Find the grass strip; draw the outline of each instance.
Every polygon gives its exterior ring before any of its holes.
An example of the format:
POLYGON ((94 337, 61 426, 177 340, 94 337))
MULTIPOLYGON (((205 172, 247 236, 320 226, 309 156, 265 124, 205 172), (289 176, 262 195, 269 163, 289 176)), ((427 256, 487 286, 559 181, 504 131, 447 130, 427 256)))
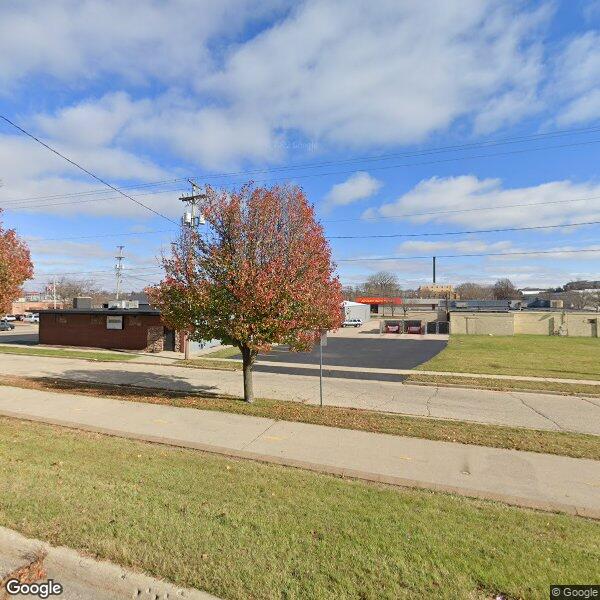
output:
POLYGON ((217 411, 263 417, 286 421, 307 423, 340 428, 435 440, 544 453, 600 460, 600 437, 586 434, 548 431, 483 424, 460 421, 422 418, 350 408, 326 406, 322 407, 294 402, 260 399, 251 404, 229 397, 173 392, 165 390, 135 388, 123 386, 71 381, 62 379, 44 378, 29 378, 6 376, 0 381, 0 385, 14 386, 22 388, 110 397, 122 400, 217 411))
POLYGON ((218 358, 229 358, 236 357, 240 356, 240 350, 236 347, 225 347, 203 355, 203 357, 218 358))
POLYGON ((240 460, 10 419, 0 419, 0 523, 30 536, 75 549, 186 586, 202 589, 228 600, 273 599, 385 598, 404 599, 422 598, 483 600, 493 598, 546 600, 551 582, 588 581, 600 562, 600 528, 596 522, 567 515, 550 514, 434 492, 392 488, 251 461, 240 460))
POLYGON ((499 336, 467 335, 451 335, 448 343, 445 349, 427 362, 417 367, 417 370, 512 375, 577 379, 600 380, 600 338, 567 337, 531 335, 499 336))
POLYGON ((102 362, 118 362, 129 361, 138 355, 125 353, 109 352, 99 352, 80 350, 72 350, 51 348, 27 347, 21 347, 0 345, 0 353, 9 354, 50 357, 84 359, 86 360, 102 362))
POLYGON ((196 358, 191 359, 183 359, 176 362, 176 366, 214 370, 218 370, 237 371, 242 369, 242 363, 237 361, 212 359, 196 358))
POLYGON ((408 384, 423 384, 439 386, 451 386, 476 389, 497 390, 502 391, 551 392, 566 395, 600 397, 600 381, 598 385, 561 383, 542 381, 529 381, 497 379, 487 379, 475 377, 471 378, 462 376, 420 374, 416 373, 408 376, 404 382, 408 384))

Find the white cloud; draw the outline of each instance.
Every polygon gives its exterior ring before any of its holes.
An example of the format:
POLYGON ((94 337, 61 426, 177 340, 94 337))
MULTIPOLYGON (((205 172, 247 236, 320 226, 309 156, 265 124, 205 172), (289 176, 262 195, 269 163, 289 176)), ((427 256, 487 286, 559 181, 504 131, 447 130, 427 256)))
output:
POLYGON ((377 11, 368 0, 349 2, 316 1, 303 3, 289 18, 241 46, 229 57, 224 68, 211 79, 201 82, 200 89, 218 91, 234 106, 252 110, 276 128, 299 130, 309 137, 352 146, 405 143, 422 140, 434 131, 445 128, 462 115, 478 115, 479 128, 492 119, 497 125, 510 115, 511 120, 528 107, 517 99, 532 95, 539 77, 541 54, 535 35, 538 27, 550 14, 546 6, 534 13, 520 12, 504 4, 479 0, 455 3, 444 0, 416 3, 389 1, 377 3, 377 11))
POLYGON ((350 176, 346 181, 334 185, 324 199, 325 207, 330 208, 333 206, 344 206, 370 197, 377 193, 383 184, 366 172, 361 171, 350 176))
POLYGON ((277 10, 281 3, 276 1, 238 0, 175 0, 152 2, 133 2, 129 0, 56 0, 44 3, 33 0, 20 0, 14 3, 2 3, 0 10, 0 84, 0 88, 12 85, 27 77, 41 74, 79 85, 107 76, 114 76, 139 84, 154 81, 182 83, 207 73, 214 65, 208 46, 217 36, 221 42, 234 38, 246 24, 262 19, 269 11, 277 10))
POLYGON ((492 0, 468 0, 458 3, 436 0, 420 3, 381 0, 374 11, 370 0, 307 0, 303 2, 210 0, 200 5, 192 0, 132 3, 126 0, 58 0, 46 4, 25 0, 0 8, 0 81, 8 91, 24 78, 43 74, 51 84, 57 79, 78 90, 110 77, 111 88, 135 91, 135 101, 123 92, 85 100, 50 115, 36 115, 37 125, 50 137, 79 148, 141 144, 151 149, 167 149, 182 159, 212 169, 230 168, 245 161, 276 162, 284 158, 288 137, 309 138, 319 144, 348 149, 418 142, 464 118, 472 120, 476 132, 490 131, 538 110, 537 88, 542 72, 540 32, 551 13, 548 2, 534 11, 492 0), (160 82, 160 87, 143 84, 160 82))
POLYGON ((512 250, 512 243, 506 240, 495 242, 487 242, 475 239, 457 241, 407 241, 401 244, 396 251, 403 253, 409 254, 418 252, 433 253, 444 251, 444 252, 469 254, 474 253, 505 252, 512 250))
POLYGON ((600 117, 600 94, 598 90, 600 83, 600 32, 594 31, 589 31, 572 39, 557 58, 554 76, 549 86, 548 93, 555 96, 564 103, 558 114, 556 120, 559 125, 570 125, 590 121, 600 117))
POLYGON ((109 93, 97 100, 87 99, 78 104, 62 108, 52 115, 46 114, 39 114, 33 117, 39 128, 46 135, 55 140, 83 146, 101 146, 112 143, 134 117, 145 118, 151 108, 149 101, 133 102, 127 94, 123 92, 109 93))
POLYGON ((472 175, 443 178, 435 177, 421 181, 411 190, 392 203, 385 204, 375 210, 368 211, 366 216, 405 217, 414 223, 455 223, 479 229, 533 225, 549 225, 596 220, 600 220, 600 183, 575 183, 568 180, 550 182, 534 186, 518 188, 504 188, 500 179, 480 179, 472 175), (591 200, 572 201, 586 198, 591 200), (493 210, 479 210, 489 207, 493 210), (433 212, 438 214, 421 214, 433 212))

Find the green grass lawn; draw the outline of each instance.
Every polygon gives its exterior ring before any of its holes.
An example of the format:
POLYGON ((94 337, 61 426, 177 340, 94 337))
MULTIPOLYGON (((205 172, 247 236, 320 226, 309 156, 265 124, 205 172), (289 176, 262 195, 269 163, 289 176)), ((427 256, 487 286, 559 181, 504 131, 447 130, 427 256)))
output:
POLYGON ((258 398, 252 404, 230 397, 171 392, 164 390, 71 381, 52 378, 29 378, 6 376, 0 379, 0 385, 13 386, 29 389, 110 397, 122 400, 217 411, 269 418, 283 421, 300 422, 340 428, 435 440, 552 454, 600 460, 600 437, 589 434, 538 430, 442 419, 432 419, 376 412, 367 410, 328 406, 321 407, 302 403, 258 398))
POLYGON ((171 581, 179 585, 200 588, 226 599, 417 599, 490 599, 501 593, 510 598, 547 599, 551 582, 592 582, 600 560, 600 527, 597 522, 571 516, 550 514, 431 492, 388 488, 287 468, 58 428, 14 420, 0 419, 0 523, 28 535, 71 547, 171 581))
POLYGON ((452 335, 447 346, 442 352, 426 363, 420 365, 417 369, 447 372, 484 373, 528 376, 600 380, 600 338, 593 338, 523 335, 503 336, 452 335))
POLYGON ((209 353, 202 355, 202 358, 231 358, 240 355, 240 350, 236 347, 224 347, 209 353))
POLYGON ((9 354, 25 355, 49 357, 70 358, 83 359, 97 361, 105 361, 109 362, 116 361, 129 361, 137 356, 132 354, 113 352, 97 352, 93 351, 32 347, 21 347, 0 345, 0 353, 9 354))

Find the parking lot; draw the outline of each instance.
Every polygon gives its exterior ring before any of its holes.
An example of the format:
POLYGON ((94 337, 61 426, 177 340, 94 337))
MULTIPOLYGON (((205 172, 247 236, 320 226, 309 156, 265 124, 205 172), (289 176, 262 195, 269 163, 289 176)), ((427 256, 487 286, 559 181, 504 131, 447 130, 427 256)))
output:
POLYGON ((39 338, 39 325, 35 324, 25 323, 19 321, 11 322, 16 327, 10 331, 0 331, 0 344, 12 344, 33 345, 38 344, 39 338))
MULTIPOLYGON (((411 369, 429 360, 444 349, 447 343, 447 336, 403 336, 391 334, 379 335, 379 322, 373 320, 359 328, 345 328, 328 335, 327 344, 323 349, 323 362, 325 371, 328 366, 345 367, 349 370, 333 370, 328 375, 338 377, 398 381, 404 377, 387 373, 368 373, 362 369, 411 369)), ((269 353, 259 355, 256 367, 258 371, 290 374, 313 375, 318 372, 319 358, 319 345, 309 352, 292 352, 283 346, 274 347, 269 353), (314 365, 316 369, 294 368, 293 364, 302 365, 314 365), (272 363, 282 363, 280 366, 272 363)))

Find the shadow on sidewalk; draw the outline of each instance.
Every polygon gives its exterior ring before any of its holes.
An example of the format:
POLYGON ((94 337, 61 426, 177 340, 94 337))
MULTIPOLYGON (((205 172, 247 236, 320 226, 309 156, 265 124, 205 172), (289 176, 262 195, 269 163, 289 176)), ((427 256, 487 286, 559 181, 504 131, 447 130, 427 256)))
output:
POLYGON ((182 393, 195 393, 219 395, 216 387, 211 385, 191 384, 187 379, 173 375, 156 374, 150 372, 146 373, 135 371, 129 371, 122 365, 95 370, 78 369, 68 370, 62 373, 59 380, 53 377, 40 378, 46 384, 64 390, 69 389, 69 381, 81 383, 88 383, 101 384, 108 387, 113 386, 122 392, 124 388, 133 395, 143 394, 143 389, 165 390, 182 393))

